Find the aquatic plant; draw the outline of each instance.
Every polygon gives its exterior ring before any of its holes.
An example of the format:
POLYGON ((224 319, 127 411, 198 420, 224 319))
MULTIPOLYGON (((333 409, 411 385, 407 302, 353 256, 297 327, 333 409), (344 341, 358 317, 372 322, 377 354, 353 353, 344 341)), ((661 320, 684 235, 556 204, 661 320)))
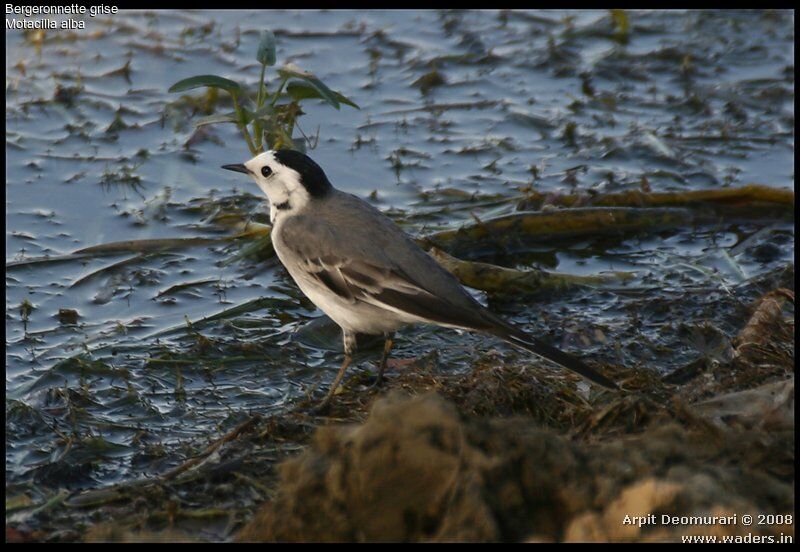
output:
POLYGON ((312 74, 304 71, 293 64, 289 64, 277 69, 277 85, 272 92, 267 85, 266 68, 276 65, 276 39, 272 32, 263 30, 255 57, 261 65, 258 89, 255 99, 249 96, 244 86, 237 82, 217 75, 199 75, 181 80, 170 87, 168 92, 177 93, 201 87, 223 90, 231 96, 234 112, 215 114, 200 119, 194 124, 198 127, 220 123, 235 123, 240 130, 251 153, 255 155, 266 149, 289 148, 305 152, 307 143, 313 148, 317 143, 307 137, 297 123, 298 118, 304 114, 300 106, 301 102, 312 99, 320 99, 338 110, 343 104, 359 109, 358 105, 340 93, 332 90, 312 74), (295 129, 300 133, 299 137, 293 136, 295 129))

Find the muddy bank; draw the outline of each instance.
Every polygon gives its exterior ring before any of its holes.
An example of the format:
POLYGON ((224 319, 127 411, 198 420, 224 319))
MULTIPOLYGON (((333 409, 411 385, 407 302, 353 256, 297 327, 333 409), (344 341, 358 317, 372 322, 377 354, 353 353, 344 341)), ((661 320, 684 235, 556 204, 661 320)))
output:
POLYGON ((793 449, 793 424, 779 424, 766 431, 659 425, 641 435, 599 443, 575 443, 524 418, 492 419, 459 415, 455 405, 432 393, 408 399, 395 395, 377 402, 366 424, 320 428, 309 450, 281 466, 281 481, 276 499, 264 507, 236 538, 247 541, 367 541, 628 540, 679 540, 682 535, 776 535, 793 531, 793 526, 732 524, 646 525, 624 524, 624 516, 644 516, 654 513, 681 516, 728 516, 771 512, 789 514, 793 513, 793 483, 786 477, 794 471, 791 455, 774 453, 793 449))
POLYGON ((447 372, 435 350, 420 357, 392 359, 384 389, 371 389, 372 374, 362 368, 349 373, 327 417, 310 414, 315 395, 286 413, 243 415, 232 429, 215 434, 207 445, 173 468, 126 483, 70 493, 66 489, 36 509, 7 499, 7 540, 192 541, 469 540, 507 541, 628 540, 677 540, 686 535, 776 536, 793 534, 793 524, 772 519, 766 525, 743 525, 744 514, 794 514, 794 318, 793 269, 761 282, 743 297, 738 329, 727 335, 709 324, 694 338, 705 352, 681 368, 659 378, 657 362, 627 367, 593 358, 592 362, 622 385, 623 394, 601 390, 529 356, 487 351, 474 359, 470 374, 447 372), (651 514, 737 516, 737 524, 623 524, 624 518, 651 514))
MULTIPOLYGON (((658 420, 676 421, 672 396, 690 405, 788 377, 784 351, 753 350, 766 358, 763 369, 747 370, 729 355, 753 299, 786 284, 762 285, 763 279, 794 263, 794 14, 790 11, 417 11, 198 11, 123 12, 113 17, 86 18, 87 32, 7 33, 7 114, 6 481, 7 539, 53 541, 178 538, 218 541, 232 538, 278 490, 277 466, 305 450, 320 425, 364 423, 376 401, 396 389, 414 397, 435 390, 468 419, 520 416, 578 446, 644 432, 658 420), (365 198, 414 236, 440 246, 466 285, 483 291, 491 310, 614 376, 633 392, 619 399, 486 337, 417 327, 400 331, 386 387, 370 391, 377 350, 368 347, 351 368, 329 418, 310 415, 307 406, 322 396, 341 362, 339 331, 323 332, 316 312, 254 230, 266 227, 270 210, 256 186, 218 168, 250 157, 247 141, 235 124, 205 124, 234 110, 229 95, 200 89, 170 93, 176 81, 199 74, 219 75, 241 83, 242 97, 259 98, 258 46, 266 29, 277 35, 276 65, 265 71, 269 93, 278 93, 277 69, 289 61, 359 104, 360 110, 310 99, 299 122, 314 158, 336 187, 365 198)), ((724 419, 740 415, 741 398, 726 406, 724 419)))
MULTIPOLYGON (((736 339, 731 361, 696 374, 680 387, 628 373, 627 391, 622 397, 607 392, 582 401, 562 388, 526 384, 525 369, 481 367, 458 383, 410 397, 402 391, 376 401, 365 423, 320 427, 307 450, 280 466, 277 493, 235 537, 242 541, 677 541, 688 535, 780 539, 795 532, 792 518, 769 518, 758 524, 759 514, 794 515, 794 402, 793 321, 782 316, 777 297, 794 300, 788 289, 766 295, 753 306, 753 314, 736 339), (664 516, 700 516, 666 524, 664 516), (504 411, 512 417, 497 418, 504 411)), ((423 389, 424 366, 407 375, 405 388, 423 389)))

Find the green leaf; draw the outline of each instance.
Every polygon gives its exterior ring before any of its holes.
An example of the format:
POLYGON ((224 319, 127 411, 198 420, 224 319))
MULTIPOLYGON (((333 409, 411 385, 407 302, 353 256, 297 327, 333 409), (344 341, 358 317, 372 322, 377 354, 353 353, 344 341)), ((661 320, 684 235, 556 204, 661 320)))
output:
POLYGON ((234 81, 214 75, 200 75, 184 79, 172 85, 169 89, 170 93, 182 92, 188 90, 200 87, 205 87, 220 88, 232 93, 239 93, 241 89, 240 85, 234 81))
POLYGON ((224 122, 230 122, 235 123, 238 121, 235 111, 230 113, 213 115, 201 118, 195 122, 195 126, 198 127, 206 125, 224 122))
MULTIPOLYGON (((325 99, 314 86, 302 81, 291 81, 287 87, 287 92, 292 99, 299 102, 301 100, 313 98, 325 99)), ((340 93, 333 91, 333 94, 340 103, 351 106, 357 109, 361 108, 351 100, 340 93)))
POLYGON ((277 71, 283 78, 296 78, 303 81, 315 89, 321 99, 326 101, 338 110, 341 107, 336 94, 317 78, 311 74, 303 72, 295 68, 289 67, 283 67, 277 71))
POLYGON ((360 106, 345 96, 338 92, 335 92, 337 98, 340 102, 344 104, 360 110, 360 106))
POLYGON ((260 119, 269 120, 269 116, 273 115, 274 107, 270 105, 265 105, 260 108, 252 112, 252 119, 260 119))
POLYGON ((299 151, 296 146, 295 142, 284 127, 273 120, 262 119, 265 124, 265 136, 267 144, 270 149, 289 148, 294 149, 299 151))
POLYGON ((261 63, 268 66, 273 66, 276 62, 276 40, 274 35, 271 31, 265 30, 260 34, 260 40, 257 52, 256 59, 261 63))

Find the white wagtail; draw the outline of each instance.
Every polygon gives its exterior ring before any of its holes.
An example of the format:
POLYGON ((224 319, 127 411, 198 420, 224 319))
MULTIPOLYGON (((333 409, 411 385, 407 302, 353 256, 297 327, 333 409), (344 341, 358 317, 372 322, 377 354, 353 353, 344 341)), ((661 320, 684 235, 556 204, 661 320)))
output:
POLYGON ((251 175, 270 201, 271 239, 278 257, 304 294, 342 328, 345 358, 321 408, 326 408, 356 352, 356 334, 384 335, 385 342, 377 383, 382 379, 395 330, 406 324, 425 323, 491 334, 552 361, 608 388, 617 389, 616 384, 578 359, 544 343, 496 316, 471 296, 450 273, 443 268, 391 220, 362 199, 334 188, 321 168, 308 156, 290 149, 264 152, 243 164, 225 165, 221 168, 251 175))

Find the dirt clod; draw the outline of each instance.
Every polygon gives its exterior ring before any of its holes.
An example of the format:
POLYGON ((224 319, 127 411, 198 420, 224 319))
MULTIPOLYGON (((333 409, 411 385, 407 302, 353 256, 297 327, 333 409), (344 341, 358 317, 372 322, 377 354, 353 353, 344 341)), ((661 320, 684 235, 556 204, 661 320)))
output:
POLYGON ((687 429, 674 424, 652 429, 640 435, 597 444, 577 444, 521 418, 488 420, 459 414, 454 405, 434 393, 408 398, 395 394, 377 402, 365 424, 319 428, 309 449, 283 465, 276 499, 265 505, 236 538, 243 541, 435 541, 602 540, 677 540, 684 534, 742 535, 747 531, 771 536, 787 527, 706 524, 700 523, 642 526, 625 523, 625 516, 647 515, 654 512, 678 515, 729 515, 769 511, 789 513, 793 510, 793 486, 759 469, 759 457, 750 455, 730 464, 711 464, 710 459, 732 455, 742 444, 757 440, 755 448, 785 445, 793 439, 792 431, 760 432, 757 439, 746 430, 729 430, 709 436, 704 429, 687 429))

